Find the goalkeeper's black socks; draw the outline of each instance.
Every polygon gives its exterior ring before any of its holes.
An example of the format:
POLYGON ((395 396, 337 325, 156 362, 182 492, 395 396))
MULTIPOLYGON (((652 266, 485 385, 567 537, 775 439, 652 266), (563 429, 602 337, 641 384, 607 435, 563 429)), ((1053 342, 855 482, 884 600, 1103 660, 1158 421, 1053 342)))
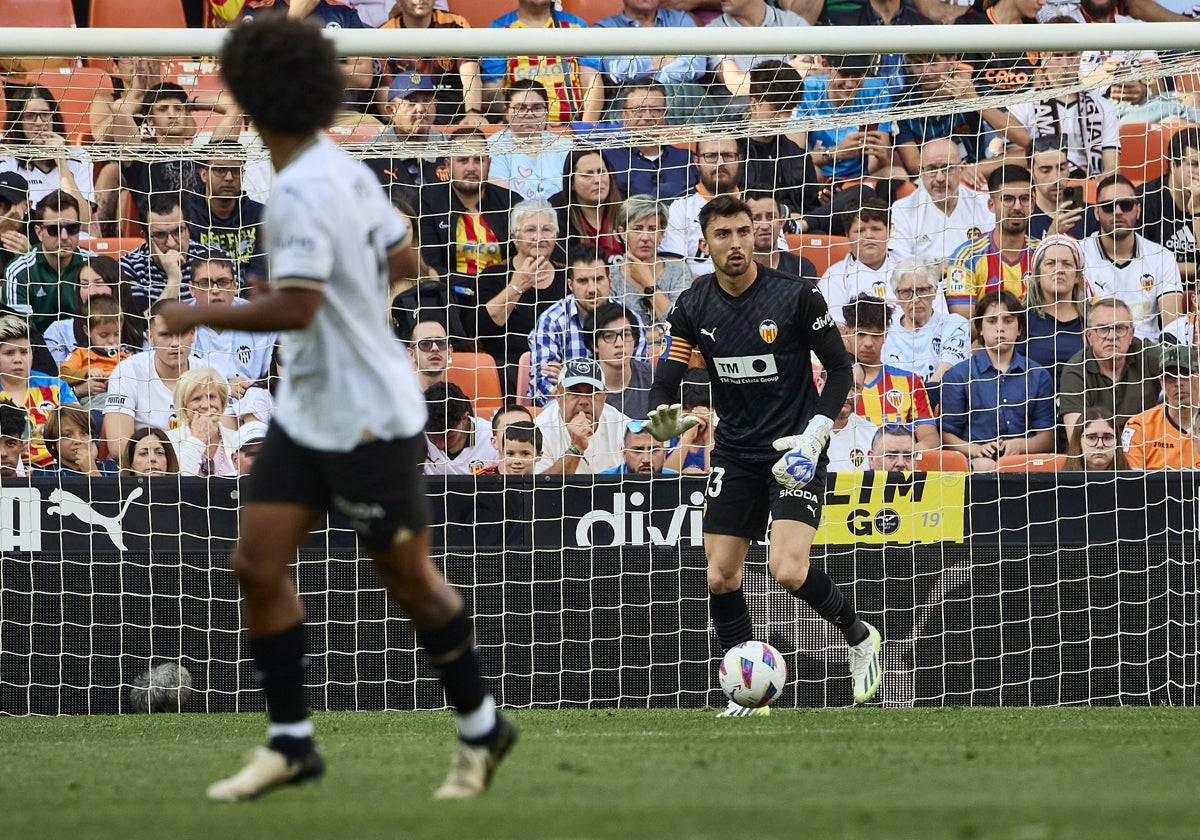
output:
MULTIPOLYGON (((486 724, 485 732, 494 727, 494 710, 483 684, 475 648, 472 621, 464 608, 446 624, 438 628, 418 631, 418 636, 442 682, 447 699, 460 717, 460 732, 463 718, 470 718, 472 714, 484 709, 486 699, 488 708, 493 710, 491 716, 485 711, 480 715, 479 728, 486 724)), ((476 727, 468 723, 464 737, 477 737, 482 734, 474 731, 476 727)))
POLYGON ((727 650, 753 638, 754 630, 743 591, 740 587, 733 591, 725 593, 715 593, 710 591, 710 613, 722 650, 727 650))
POLYGON ((250 639, 249 644, 260 684, 264 692, 270 725, 268 730, 269 748, 285 755, 290 762, 303 760, 314 748, 312 725, 304 699, 303 686, 306 661, 304 625, 302 623, 275 634, 250 639))
POLYGON ((864 623, 859 620, 852 604, 824 571, 810 566, 805 583, 792 593, 812 607, 817 614, 837 627, 843 634, 848 644, 852 646, 859 644, 869 636, 869 631, 864 623))

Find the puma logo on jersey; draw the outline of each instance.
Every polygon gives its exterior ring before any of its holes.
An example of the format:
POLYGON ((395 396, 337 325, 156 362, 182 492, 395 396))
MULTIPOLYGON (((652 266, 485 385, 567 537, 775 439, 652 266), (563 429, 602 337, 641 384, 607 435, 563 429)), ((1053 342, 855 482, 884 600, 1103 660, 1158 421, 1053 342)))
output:
POLYGON ((700 331, 701 335, 707 336, 715 343, 715 327, 710 330, 701 328, 700 331))

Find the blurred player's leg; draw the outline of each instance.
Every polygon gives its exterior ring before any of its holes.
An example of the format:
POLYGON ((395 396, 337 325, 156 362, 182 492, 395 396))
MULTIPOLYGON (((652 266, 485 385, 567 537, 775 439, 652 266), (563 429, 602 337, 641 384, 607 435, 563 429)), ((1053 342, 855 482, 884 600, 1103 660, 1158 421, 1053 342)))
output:
MULTIPOLYGON (((742 587, 742 570, 750 541, 746 538, 721 534, 705 533, 704 538, 710 599, 710 613, 721 649, 726 650, 753 638, 753 626, 742 587)), ((718 717, 769 716, 769 706, 754 709, 741 706, 731 700, 718 717)))
MULTIPOLYGON (((882 640, 877 630, 859 619, 850 601, 823 570, 810 566, 809 557, 816 533, 816 525, 790 519, 776 519, 772 525, 769 555, 769 566, 771 573, 785 589, 811 606, 815 612, 840 630, 850 646, 850 666, 855 704, 866 703, 874 697, 882 678, 879 656, 882 640)), ((819 506, 815 515, 819 519, 819 506)))
POLYGON ((473 625, 458 593, 450 586, 429 557, 430 532, 426 529, 419 534, 394 543, 388 550, 373 554, 380 571, 381 580, 389 593, 411 618, 418 637, 440 677, 449 703, 454 709, 459 738, 449 775, 435 795, 439 798, 469 798, 484 792, 490 784, 495 769, 517 740, 517 730, 512 722, 496 712, 493 697, 485 691, 476 653, 473 625))
POLYGON ((249 503, 241 509, 241 534, 231 562, 242 593, 242 608, 255 668, 265 695, 269 721, 267 747, 258 749, 242 771, 209 787, 208 797, 215 800, 234 801, 253 798, 275 787, 319 779, 325 764, 314 744, 312 723, 303 697, 305 655, 303 607, 287 570, 299 545, 303 542, 316 514, 313 509, 299 505, 275 503, 249 503))

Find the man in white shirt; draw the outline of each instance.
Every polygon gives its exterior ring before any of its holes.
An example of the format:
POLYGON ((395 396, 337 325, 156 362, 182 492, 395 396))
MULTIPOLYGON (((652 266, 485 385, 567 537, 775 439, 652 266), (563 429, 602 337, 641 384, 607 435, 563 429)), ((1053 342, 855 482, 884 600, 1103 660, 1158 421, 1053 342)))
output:
MULTIPOLYGON (((868 467, 867 457, 878 426, 856 412, 855 408, 863 390, 865 377, 863 367, 855 362, 853 366, 854 383, 834 423, 828 448, 829 472, 846 472, 865 471, 868 467)), ((822 383, 825 374, 822 370, 822 383)))
POLYGON ((423 470, 426 475, 474 475, 499 464, 499 455, 491 439, 492 434, 491 423, 473 415, 469 398, 456 384, 438 381, 424 392, 428 413, 425 438, 427 452, 423 470))
POLYGON ((1131 181, 1119 174, 1103 178, 1098 185, 1095 212, 1099 230, 1083 241, 1085 274, 1089 296, 1093 299, 1117 298, 1129 306, 1137 338, 1153 342, 1160 340, 1162 326, 1173 322, 1184 313, 1184 295, 1182 281, 1174 254, 1137 233, 1141 219, 1141 202, 1131 181))
POLYGON ((630 419, 607 403, 603 374, 597 362, 587 358, 575 358, 565 362, 560 380, 563 391, 559 398, 548 404, 535 421, 542 432, 544 449, 534 471, 539 474, 597 474, 623 464, 623 441, 630 419))
POLYGON ((738 194, 742 178, 743 156, 736 138, 713 138, 703 139, 697 143, 694 159, 697 173, 697 183, 693 192, 672 202, 668 209, 667 231, 659 247, 659 253, 685 258, 694 277, 712 272, 712 262, 701 243, 703 237, 699 221, 700 209, 714 196, 725 193, 738 194))
POLYGON ((995 224, 995 216, 988 204, 988 196, 963 185, 961 171, 963 155, 957 143, 948 137, 926 141, 920 152, 920 185, 917 191, 894 202, 891 211, 893 228, 888 247, 896 258, 921 257, 943 264, 962 242, 991 231, 995 224))
POLYGON ((830 314, 838 324, 846 324, 841 308, 855 297, 864 293, 887 301, 889 283, 895 260, 889 253, 889 210, 887 204, 878 198, 867 196, 851 214, 850 220, 846 224, 850 253, 840 261, 830 266, 822 276, 819 287, 827 302, 830 314))

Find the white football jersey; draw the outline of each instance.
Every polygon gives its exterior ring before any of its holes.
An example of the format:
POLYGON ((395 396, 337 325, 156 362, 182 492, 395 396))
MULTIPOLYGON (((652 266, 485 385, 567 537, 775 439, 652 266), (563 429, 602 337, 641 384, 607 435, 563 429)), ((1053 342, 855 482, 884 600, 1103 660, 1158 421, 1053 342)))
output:
MULTIPOLYGON (((624 463, 623 451, 625 431, 631 419, 605 402, 597 428, 577 469, 577 474, 598 474, 624 463)), ((559 400, 552 400, 538 416, 535 423, 542 432, 544 445, 543 453, 535 465, 535 473, 543 473, 565 455, 571 444, 571 439, 561 414, 559 400)))
POLYGON ((933 312, 928 322, 918 330, 909 330, 901 325, 901 312, 897 309, 884 343, 882 357, 885 364, 913 372, 927 380, 944 361, 952 366, 966 360, 971 353, 971 335, 970 326, 966 319, 956 314, 933 312))
MULTIPOLYGON (((276 333, 258 333, 232 329, 218 331, 206 325, 196 327, 192 348, 193 354, 202 357, 206 364, 218 370, 228 381, 240 376, 255 382, 267 375, 274 344, 278 337, 276 333)), ((249 301, 241 298, 235 298, 232 305, 243 305, 249 301)))
MULTIPOLYGON (((177 426, 177 418, 173 402, 173 390, 163 383, 153 364, 154 350, 150 349, 136 353, 117 364, 109 378, 109 385, 103 410, 104 414, 121 414, 134 418, 134 432, 149 426, 168 432, 177 426)), ((206 365, 203 359, 193 355, 189 358, 189 367, 198 368, 206 365)))
POLYGON ((426 435, 427 456, 424 465, 424 474, 429 475, 475 475, 481 468, 498 464, 499 456, 491 441, 492 429, 489 421, 473 416, 472 420, 474 431, 472 442, 451 459, 444 450, 436 448, 426 435))
POLYGON ((832 433, 828 447, 828 469, 830 473, 864 471, 868 469, 868 456, 874 436, 879 427, 857 414, 851 414, 845 427, 832 433))
POLYGON ((1083 240, 1085 275, 1089 295, 1092 300, 1117 298, 1129 306, 1136 334, 1139 338, 1153 342, 1159 341, 1161 335, 1159 298, 1164 295, 1183 292, 1183 285, 1174 255, 1159 245, 1135 233, 1134 258, 1123 267, 1119 267, 1104 254, 1098 242, 1099 234, 1094 234, 1083 240))
POLYGON ((893 230, 888 242, 889 249, 895 258, 920 257, 937 262, 948 260, 958 246, 967 240, 991 232, 995 225, 995 213, 989 208, 987 195, 960 185, 955 210, 948 216, 935 204, 931 195, 922 186, 915 192, 896 201, 893 205, 891 215, 893 230))
POLYGON ((319 290, 324 298, 309 326, 282 334, 281 345, 285 363, 273 419, 301 445, 325 451, 350 451, 363 441, 413 437, 424 432, 426 405, 403 345, 395 340, 389 324, 387 252, 410 239, 410 227, 395 213, 372 171, 321 136, 277 173, 264 219, 273 286, 319 290))

